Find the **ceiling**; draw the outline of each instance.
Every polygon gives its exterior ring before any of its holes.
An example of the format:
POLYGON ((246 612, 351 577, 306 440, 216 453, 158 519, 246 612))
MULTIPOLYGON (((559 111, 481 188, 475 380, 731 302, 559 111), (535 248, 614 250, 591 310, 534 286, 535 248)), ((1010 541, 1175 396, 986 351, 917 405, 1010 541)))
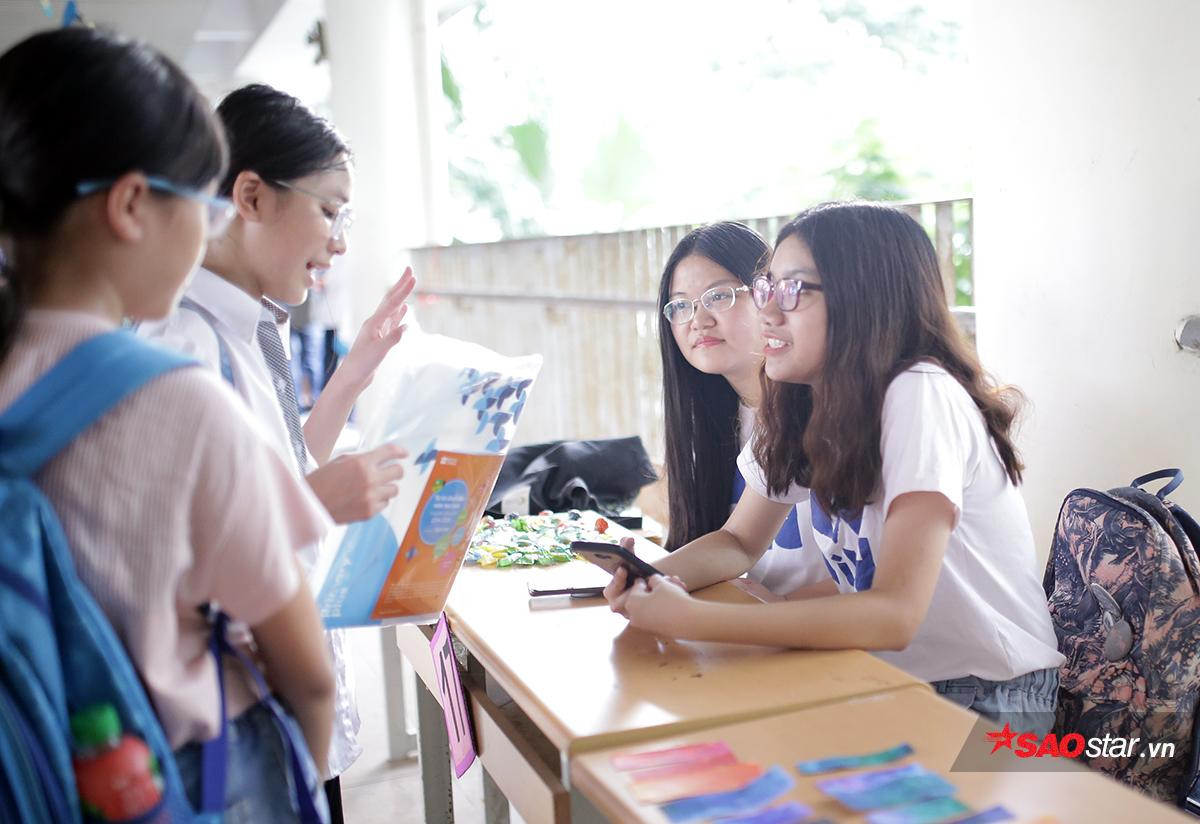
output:
MULTIPOLYGON (((150 42, 178 63, 212 101, 245 82, 266 82, 298 96, 307 103, 319 107, 328 96, 329 75, 325 67, 315 66, 316 47, 307 41, 316 21, 324 17, 326 0, 77 0, 76 6, 86 20, 150 42)), ((60 25, 67 0, 45 0, 52 10, 52 17, 45 14, 41 0, 0 0, 0 53, 36 31, 60 25)), ((433 4, 441 22, 468 8, 478 5, 483 0, 424 0, 433 4)), ((385 2, 381 0, 338 0, 347 3, 385 2)), ((394 3, 422 0, 385 0, 394 3)))
MULTIPOLYGON (((149 41, 182 66, 206 93, 215 98, 230 87, 239 65, 275 17, 286 0, 77 0, 77 8, 88 21, 109 27, 129 36, 149 41)), ((35 31, 59 25, 67 0, 48 0, 54 16, 47 17, 39 0, 0 0, 0 53, 35 31)))

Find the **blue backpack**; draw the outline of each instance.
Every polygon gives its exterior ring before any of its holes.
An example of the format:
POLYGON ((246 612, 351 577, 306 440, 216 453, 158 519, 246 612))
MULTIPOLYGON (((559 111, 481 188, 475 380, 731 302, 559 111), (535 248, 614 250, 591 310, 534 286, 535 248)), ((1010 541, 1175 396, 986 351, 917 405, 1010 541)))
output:
MULTIPOLYGON (((126 651, 97 604, 77 576, 62 528, 52 507, 32 479, 36 472, 91 424, 153 378, 195 362, 141 340, 124 330, 91 338, 74 349, 0 416, 0 822, 82 822, 71 759, 70 714, 98 703, 115 706, 124 730, 143 739, 156 758, 163 782, 162 802, 141 821, 220 821, 224 809, 227 747, 225 697, 221 690, 221 735, 203 745, 200 813, 192 811, 166 737, 126 651)), ((221 653, 239 654, 224 641, 225 617, 216 612, 210 644, 221 678, 221 653)), ((304 781, 293 781, 303 821, 321 821, 304 781)), ((295 741, 284 735, 294 776, 303 775, 295 741)), ((260 675, 252 669, 263 696, 269 695, 260 675)), ((266 698, 273 712, 281 713, 273 699, 266 698)))

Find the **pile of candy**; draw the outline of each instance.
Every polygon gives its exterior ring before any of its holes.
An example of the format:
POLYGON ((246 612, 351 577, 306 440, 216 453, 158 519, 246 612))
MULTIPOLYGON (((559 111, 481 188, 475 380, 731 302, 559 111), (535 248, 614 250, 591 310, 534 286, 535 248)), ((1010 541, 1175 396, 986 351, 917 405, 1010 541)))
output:
POLYGON ((604 519, 586 517, 576 509, 566 513, 541 512, 537 515, 509 515, 503 518, 484 516, 477 529, 466 554, 466 563, 487 567, 550 565, 567 562, 576 558, 570 550, 571 541, 592 541, 617 544, 617 537, 607 534, 609 523, 604 519))

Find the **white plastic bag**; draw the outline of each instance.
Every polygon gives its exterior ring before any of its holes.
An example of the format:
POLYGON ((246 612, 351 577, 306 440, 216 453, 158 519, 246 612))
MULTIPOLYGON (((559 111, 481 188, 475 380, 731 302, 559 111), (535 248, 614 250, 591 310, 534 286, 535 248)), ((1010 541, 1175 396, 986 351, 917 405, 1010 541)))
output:
POLYGON ((506 357, 473 343, 411 330, 392 356, 401 365, 365 430, 363 448, 368 449, 394 441, 408 451, 398 493, 380 515, 348 527, 339 547, 316 571, 316 580, 323 581, 317 601, 327 628, 437 620, 493 487, 542 362, 541 355, 506 357))

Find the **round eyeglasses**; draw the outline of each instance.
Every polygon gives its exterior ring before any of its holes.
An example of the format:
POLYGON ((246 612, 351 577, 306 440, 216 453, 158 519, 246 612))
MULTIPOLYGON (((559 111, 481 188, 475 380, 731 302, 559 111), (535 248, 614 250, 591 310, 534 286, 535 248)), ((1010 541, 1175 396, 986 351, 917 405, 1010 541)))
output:
POLYGON ((268 181, 274 185, 308 196, 316 200, 324 206, 334 211, 333 215, 324 215, 326 220, 329 224, 330 238, 334 240, 341 239, 353 224, 354 218, 353 211, 347 203, 339 205, 334 201, 315 192, 294 185, 284 181, 268 181))
POLYGON ((761 310, 766 307, 767 303, 774 297, 778 307, 782 311, 790 311, 795 310, 803 294, 807 292, 820 292, 824 290, 820 284, 789 278, 784 278, 774 282, 769 276, 761 275, 755 278, 752 283, 752 299, 757 308, 761 310))
POLYGON ((714 287, 703 292, 699 299, 676 298, 669 301, 662 307, 662 312, 667 321, 673 325, 690 322, 695 316, 696 307, 698 303, 710 312, 717 313, 726 311, 734 306, 737 293, 750 291, 750 287, 744 285, 737 287, 727 286, 714 287))

